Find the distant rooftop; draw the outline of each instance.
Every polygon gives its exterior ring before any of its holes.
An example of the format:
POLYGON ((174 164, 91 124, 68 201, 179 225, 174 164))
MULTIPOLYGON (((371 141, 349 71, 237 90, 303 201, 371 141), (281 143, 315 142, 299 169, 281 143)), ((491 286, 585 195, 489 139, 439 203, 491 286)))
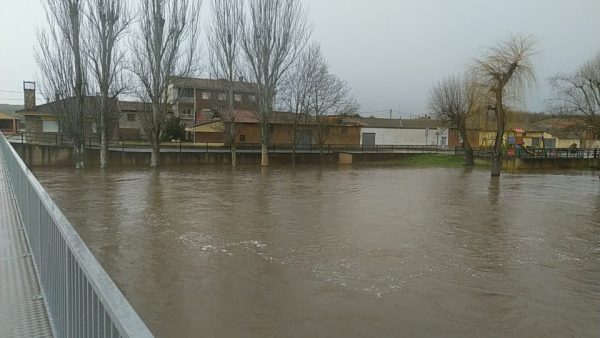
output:
POLYGON ((347 121, 353 121, 364 127, 377 128, 394 128, 415 129, 430 128, 435 129, 439 128, 444 127, 443 122, 439 120, 423 118, 419 119, 397 119, 375 118, 353 117, 343 118, 347 121))
MULTIPOLYGON (((191 77, 172 77, 171 80, 174 85, 178 87, 194 88, 202 90, 203 89, 214 91, 225 90, 227 84, 227 80, 221 79, 189 78, 191 77)), ((248 93, 255 93, 258 88, 258 84, 254 83, 242 81, 234 81, 234 91, 248 93)))

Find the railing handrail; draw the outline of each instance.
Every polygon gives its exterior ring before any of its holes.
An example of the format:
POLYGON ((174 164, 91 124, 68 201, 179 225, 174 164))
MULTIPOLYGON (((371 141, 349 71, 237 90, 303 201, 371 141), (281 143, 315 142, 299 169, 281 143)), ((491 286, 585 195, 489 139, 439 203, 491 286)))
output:
MULTIPOLYGON (((77 263, 79 268, 84 272, 85 276, 107 312, 120 335, 127 337, 154 337, 150 331, 94 256, 74 228, 43 187, 27 167, 23 161, 1 132, 0 134, 1 141, 4 146, 4 157, 11 156, 17 167, 25 176, 29 185, 37 195, 41 203, 55 223, 61 235, 77 263)), ((10 174, 12 182, 14 178, 14 167, 10 174)), ((18 201, 21 212, 23 207, 23 201, 18 201)), ((44 291, 44 285, 40 283, 44 291)), ((13 190, 15 185, 13 181, 13 190)), ((48 314, 52 317, 52 313, 48 314)))

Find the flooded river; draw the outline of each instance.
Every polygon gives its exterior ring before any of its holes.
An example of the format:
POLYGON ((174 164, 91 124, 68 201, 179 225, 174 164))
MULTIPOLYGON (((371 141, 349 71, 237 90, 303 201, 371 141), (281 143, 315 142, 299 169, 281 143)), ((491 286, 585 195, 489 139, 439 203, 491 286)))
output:
POLYGON ((36 169, 35 174, 67 215, 90 248, 153 332, 160 337, 510 337, 600 337, 600 185, 598 173, 506 174, 499 180, 491 180, 487 171, 457 169, 337 168, 268 169, 243 168, 233 172, 227 167, 191 167, 156 171, 141 169, 79 172, 62 169, 36 169))

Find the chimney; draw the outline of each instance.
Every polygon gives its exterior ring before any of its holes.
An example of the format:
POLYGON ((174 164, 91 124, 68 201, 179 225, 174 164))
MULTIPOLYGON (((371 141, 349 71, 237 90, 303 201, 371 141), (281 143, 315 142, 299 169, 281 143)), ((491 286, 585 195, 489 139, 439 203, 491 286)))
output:
POLYGON ((36 105, 36 82, 25 81, 23 82, 24 100, 24 108, 28 110, 32 110, 35 109, 36 105))

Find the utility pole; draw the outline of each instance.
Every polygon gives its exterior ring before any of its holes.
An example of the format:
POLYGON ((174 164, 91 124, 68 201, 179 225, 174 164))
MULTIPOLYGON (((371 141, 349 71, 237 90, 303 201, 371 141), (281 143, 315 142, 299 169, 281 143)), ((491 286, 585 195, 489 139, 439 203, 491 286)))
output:
POLYGON ((392 114, 393 110, 391 108, 389 111, 389 119, 392 119, 392 114))

